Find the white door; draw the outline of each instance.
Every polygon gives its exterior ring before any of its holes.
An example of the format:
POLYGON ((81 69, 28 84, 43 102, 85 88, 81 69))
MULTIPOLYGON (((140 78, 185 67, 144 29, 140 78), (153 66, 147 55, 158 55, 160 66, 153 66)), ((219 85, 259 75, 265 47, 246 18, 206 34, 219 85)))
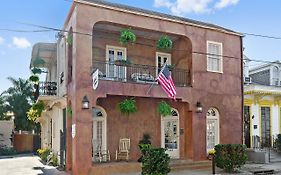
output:
POLYGON ((174 110, 172 110, 172 116, 161 117, 161 145, 162 147, 167 149, 166 153, 172 158, 175 159, 179 159, 179 118, 178 113, 174 110))
POLYGON ((107 46, 106 53, 107 51, 106 56, 107 63, 106 66, 106 77, 112 79, 126 79, 126 67, 124 66, 116 66, 115 64, 115 60, 126 60, 126 48, 110 46, 107 46))
POLYGON ((166 53, 156 52, 156 67, 157 67, 156 71, 156 75, 158 75, 158 74, 161 70, 162 66, 167 62, 168 65, 172 64, 171 63, 171 54, 166 53))
POLYGON ((101 150, 105 150, 107 149, 106 140, 106 115, 104 111, 99 108, 93 108, 93 155, 99 151, 101 150))
POLYGON ((212 108, 207 111, 206 125, 206 150, 207 152, 212 149, 214 149, 215 145, 219 144, 219 115, 217 110, 213 108, 212 108))

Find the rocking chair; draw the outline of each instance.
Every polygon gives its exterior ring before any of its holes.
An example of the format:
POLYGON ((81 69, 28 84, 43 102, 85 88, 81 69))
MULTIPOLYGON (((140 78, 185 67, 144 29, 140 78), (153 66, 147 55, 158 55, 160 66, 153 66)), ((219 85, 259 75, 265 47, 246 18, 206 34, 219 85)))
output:
POLYGON ((120 149, 116 150, 116 160, 124 160, 128 161, 129 160, 130 144, 130 138, 122 138, 121 140, 120 138, 119 144, 119 148, 120 149))

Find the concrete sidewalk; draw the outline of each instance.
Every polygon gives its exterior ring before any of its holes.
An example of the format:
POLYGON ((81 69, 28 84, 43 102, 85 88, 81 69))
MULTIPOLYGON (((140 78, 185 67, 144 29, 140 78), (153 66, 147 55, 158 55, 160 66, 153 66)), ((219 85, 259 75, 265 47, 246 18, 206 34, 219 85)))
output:
POLYGON ((55 167, 51 166, 47 166, 42 164, 38 156, 30 155, 18 155, 14 156, 10 156, 2 157, 0 159, 0 174, 3 175, 68 175, 66 172, 62 171, 58 171, 55 167))

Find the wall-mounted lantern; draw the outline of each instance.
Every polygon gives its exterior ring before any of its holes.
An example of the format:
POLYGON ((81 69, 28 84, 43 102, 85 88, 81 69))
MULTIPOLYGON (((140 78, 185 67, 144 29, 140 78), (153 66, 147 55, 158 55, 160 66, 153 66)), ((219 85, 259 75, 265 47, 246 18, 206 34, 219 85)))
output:
POLYGON ((82 102, 82 109, 89 109, 89 101, 87 97, 88 96, 84 96, 82 102))
POLYGON ((199 102, 197 102, 196 105, 196 112, 198 113, 202 113, 203 112, 203 108, 201 103, 199 102))

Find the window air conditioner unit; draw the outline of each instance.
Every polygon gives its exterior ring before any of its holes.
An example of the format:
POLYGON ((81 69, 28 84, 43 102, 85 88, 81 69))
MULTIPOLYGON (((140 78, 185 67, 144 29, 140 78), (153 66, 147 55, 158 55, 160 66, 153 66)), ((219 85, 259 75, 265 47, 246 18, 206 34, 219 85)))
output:
POLYGON ((245 84, 249 84, 253 81, 251 81, 251 77, 244 77, 244 82, 245 84))

